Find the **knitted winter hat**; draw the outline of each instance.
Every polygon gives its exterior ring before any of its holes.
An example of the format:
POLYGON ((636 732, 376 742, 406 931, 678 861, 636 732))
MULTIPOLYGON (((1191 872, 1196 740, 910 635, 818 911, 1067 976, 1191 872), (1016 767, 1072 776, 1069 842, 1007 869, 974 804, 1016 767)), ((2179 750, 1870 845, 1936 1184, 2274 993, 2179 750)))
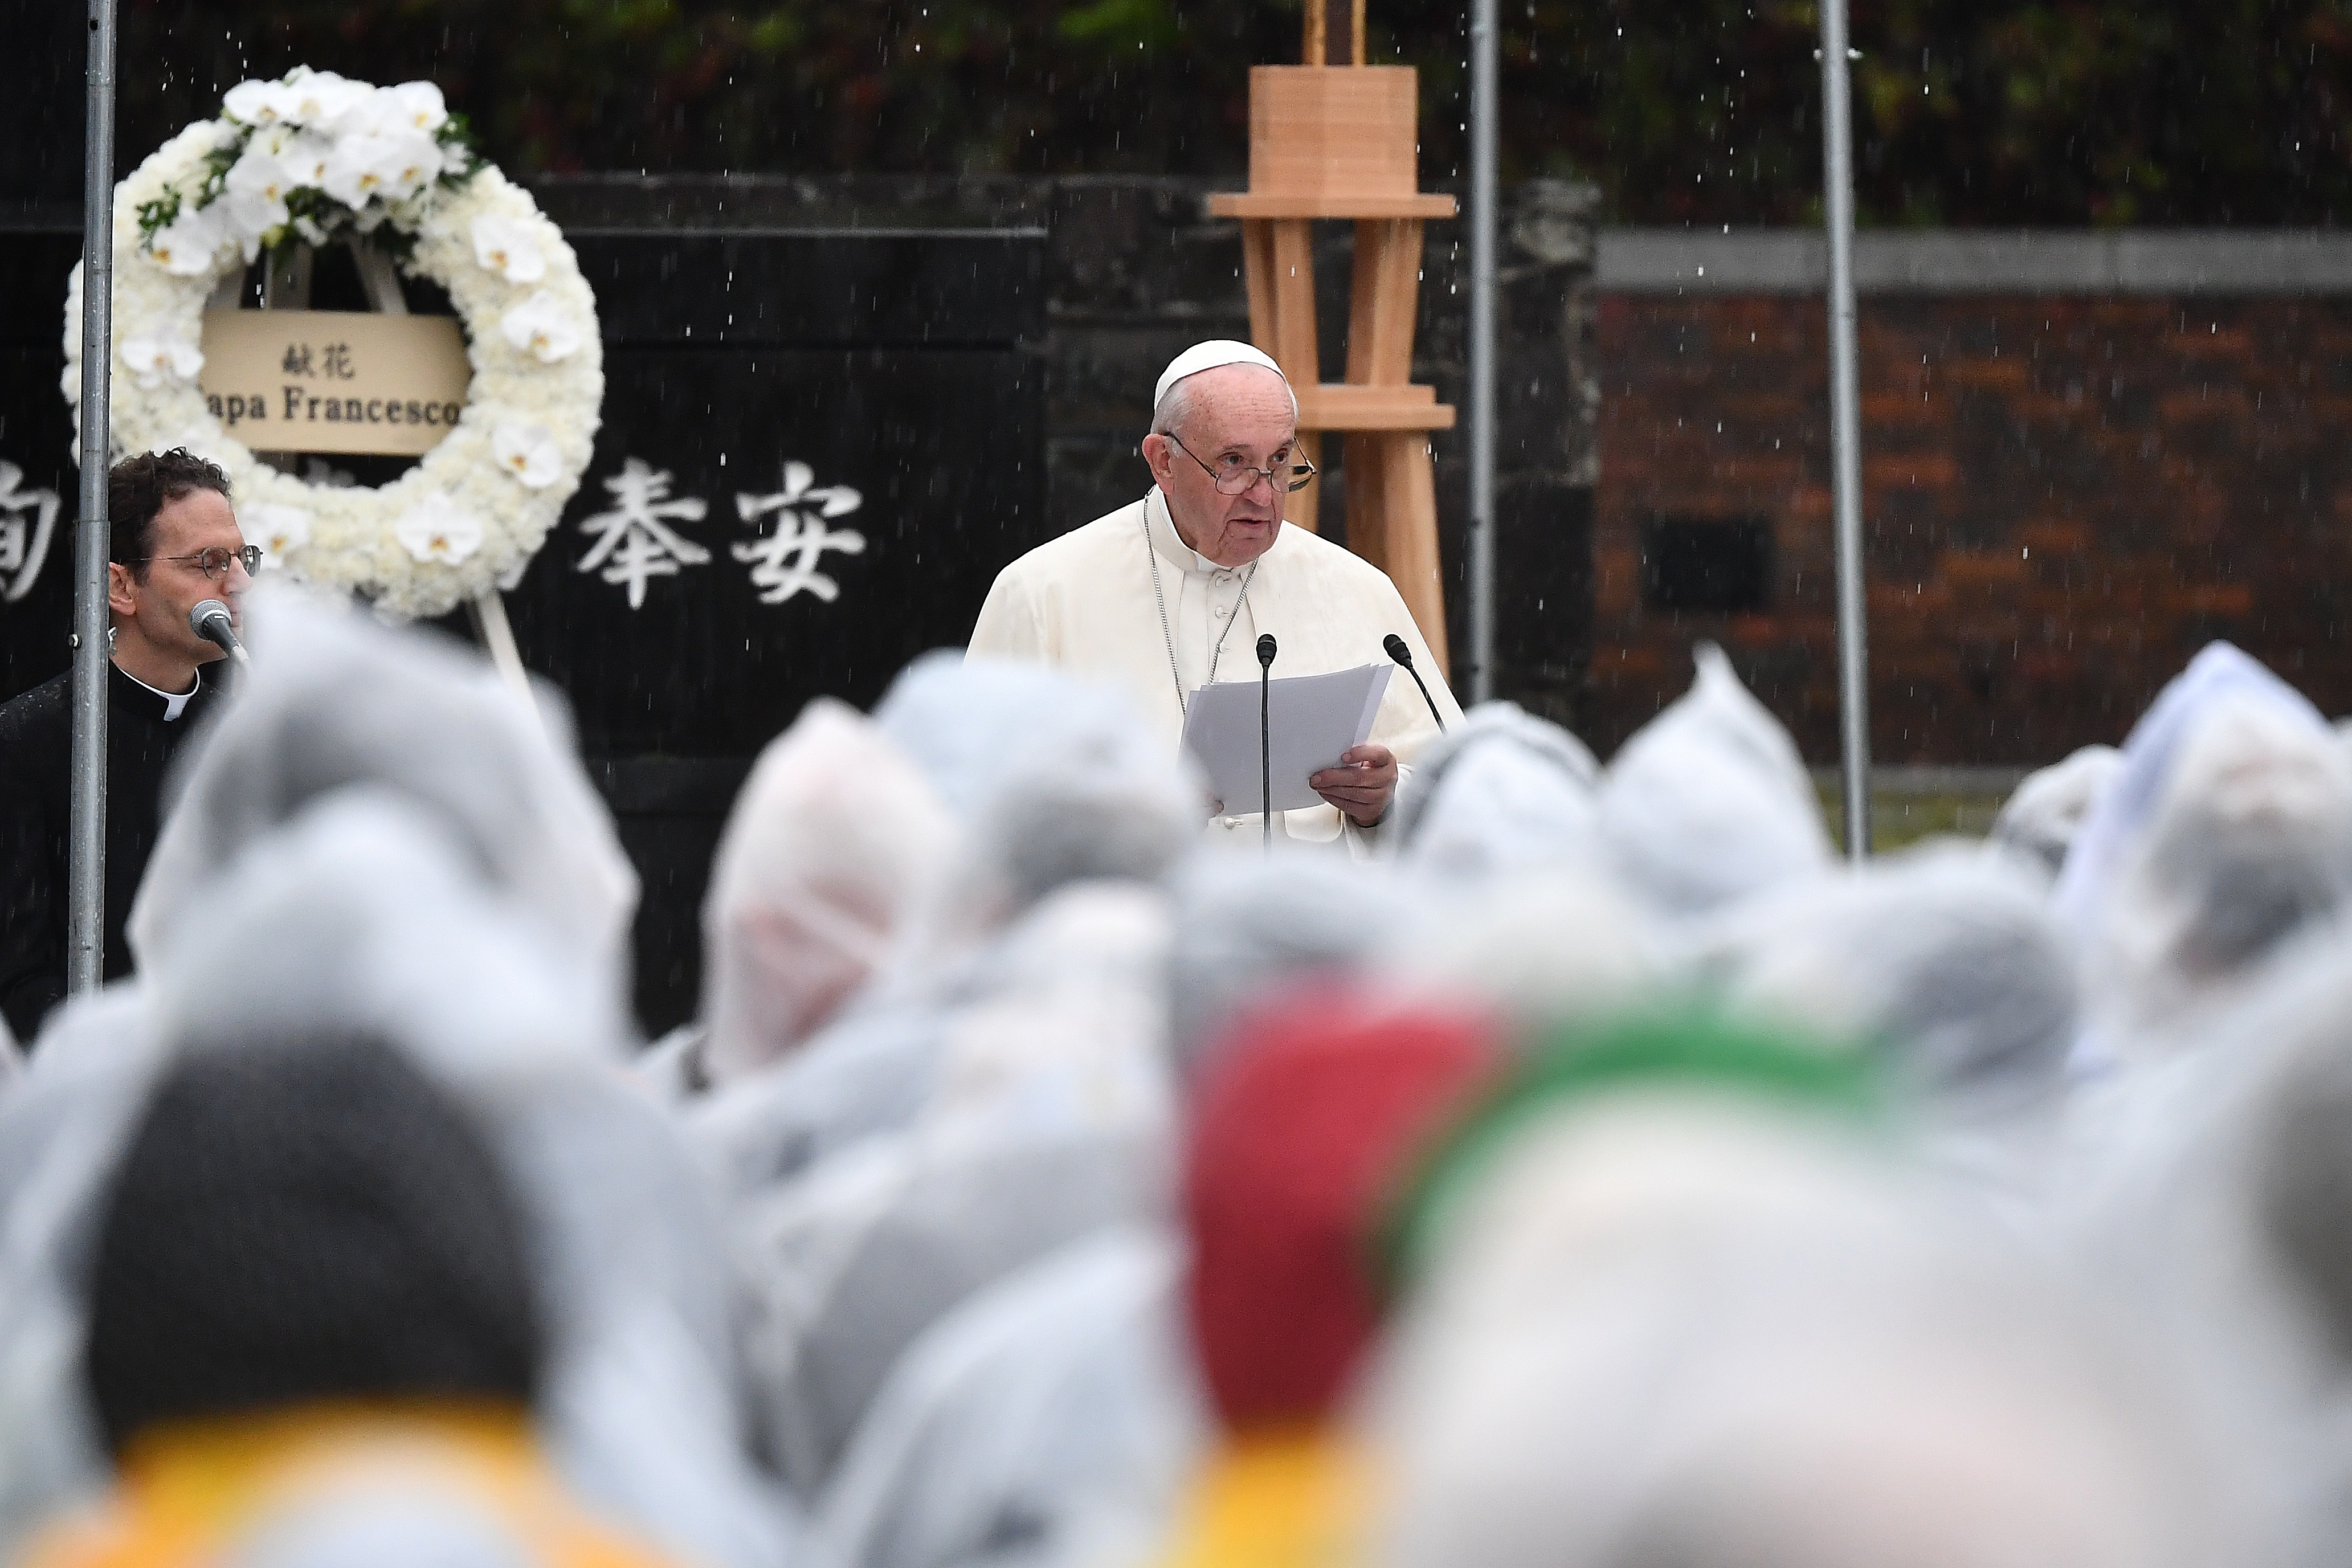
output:
POLYGON ((1486 1020, 1419 1003, 1398 1005, 1324 983, 1246 1016, 1213 1051, 1187 1141, 1183 1197, 1194 1250, 1188 1296, 1197 1346, 1212 1393, 1229 1427, 1311 1419, 1328 1414, 1378 1326, 1368 1247, 1379 1212, 1423 1145, 1500 1065, 1500 1047, 1486 1020))
POLYGON ((400 1053, 375 1040, 300 1041, 190 1052, 163 1073, 102 1207, 83 1365, 107 1442, 115 1450, 150 1424, 336 1398, 464 1394, 530 1401, 543 1349, 519 1221, 499 1164, 464 1112, 400 1053))

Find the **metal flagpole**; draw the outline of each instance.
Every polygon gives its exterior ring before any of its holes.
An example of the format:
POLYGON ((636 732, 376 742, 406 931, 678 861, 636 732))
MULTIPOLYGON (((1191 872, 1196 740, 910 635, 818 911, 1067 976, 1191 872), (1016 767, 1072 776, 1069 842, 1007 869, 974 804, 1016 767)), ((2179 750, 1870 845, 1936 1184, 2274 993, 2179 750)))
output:
POLYGON ((1475 703, 1492 700, 1496 657, 1494 492, 1496 393, 1496 181, 1498 92, 1496 0, 1474 0, 1471 25, 1471 179, 1469 197, 1470 287, 1467 380, 1469 493, 1467 593, 1470 631, 1471 697, 1475 703))
POLYGON ((116 0, 89 0, 82 283, 79 517, 76 532, 69 835, 69 900, 67 982, 69 994, 94 990, 101 984, 104 958, 109 629, 107 481, 109 469, 115 33, 116 0))
POLYGON ((1847 0, 1822 0, 1821 14, 1826 217, 1830 262, 1828 309, 1831 356, 1833 499, 1843 807, 1847 857, 1857 863, 1868 858, 1871 840, 1871 808, 1865 584, 1863 531, 1857 357, 1857 317, 1853 270, 1853 209, 1847 0))

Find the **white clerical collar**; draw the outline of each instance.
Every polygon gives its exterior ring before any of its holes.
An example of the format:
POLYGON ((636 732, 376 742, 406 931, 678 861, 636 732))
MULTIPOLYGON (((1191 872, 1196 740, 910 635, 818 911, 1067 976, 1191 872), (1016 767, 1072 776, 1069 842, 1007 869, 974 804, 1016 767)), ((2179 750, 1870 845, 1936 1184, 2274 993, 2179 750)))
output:
POLYGON ((1244 568, 1223 566, 1184 542, 1169 513, 1162 492, 1155 486, 1145 498, 1147 530, 1155 550, 1178 569, 1205 576, 1234 576, 1244 568))
POLYGON ((182 715, 188 704, 202 687, 201 668, 197 670, 194 681, 186 691, 175 694, 163 691, 140 679, 118 665, 114 667, 134 683, 150 691, 165 703, 165 722, 175 722, 182 715))

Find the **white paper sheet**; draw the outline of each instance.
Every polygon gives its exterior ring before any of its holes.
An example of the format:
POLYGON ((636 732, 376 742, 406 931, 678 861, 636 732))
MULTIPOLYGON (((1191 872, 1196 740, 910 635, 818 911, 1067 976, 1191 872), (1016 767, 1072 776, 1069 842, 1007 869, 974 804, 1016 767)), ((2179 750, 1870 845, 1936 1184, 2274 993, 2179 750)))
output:
MULTIPOLYGON (((1266 692, 1273 810, 1283 811, 1315 805, 1320 799, 1307 784, 1310 774, 1339 764, 1343 752, 1367 741, 1394 665, 1383 662, 1318 676, 1274 679, 1266 692)), ((1231 815, 1256 814, 1261 806, 1259 681, 1224 681, 1195 689, 1189 701, 1182 743, 1207 770, 1213 793, 1231 815)))

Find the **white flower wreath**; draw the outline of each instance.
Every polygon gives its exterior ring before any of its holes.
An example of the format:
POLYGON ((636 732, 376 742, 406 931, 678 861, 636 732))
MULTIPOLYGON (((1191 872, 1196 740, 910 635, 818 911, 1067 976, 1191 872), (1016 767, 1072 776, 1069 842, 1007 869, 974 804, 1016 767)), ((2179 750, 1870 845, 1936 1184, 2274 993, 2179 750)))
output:
MULTIPOLYGON (((246 82, 226 94, 222 118, 190 125, 118 185, 114 218, 114 327, 119 363, 112 400, 112 447, 117 456, 184 446, 226 469, 245 533, 268 552, 264 569, 363 595, 390 617, 434 616, 519 579, 559 517, 590 460, 604 388, 595 302, 561 232, 525 193, 476 156, 431 82, 384 88, 300 68, 279 82, 246 82), (377 489, 310 483, 262 463, 214 416, 197 383, 203 310, 218 282, 268 248, 299 241, 320 246, 351 230, 387 240, 405 270, 446 289, 467 336, 472 374, 466 405, 453 430, 398 479, 377 489)), ((66 311, 64 392, 79 420, 81 268, 74 268, 66 311)))

